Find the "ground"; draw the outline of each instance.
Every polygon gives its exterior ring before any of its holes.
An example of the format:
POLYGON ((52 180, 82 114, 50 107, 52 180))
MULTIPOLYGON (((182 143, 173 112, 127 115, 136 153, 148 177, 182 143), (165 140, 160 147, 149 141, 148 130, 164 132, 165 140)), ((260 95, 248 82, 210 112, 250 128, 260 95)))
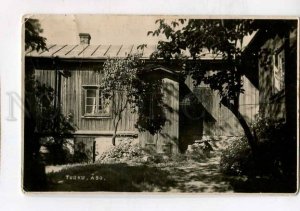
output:
MULTIPOLYGON (((144 164, 138 163, 133 163, 95 164, 68 166, 51 168, 52 173, 48 173, 49 184, 49 191, 115 191, 138 192, 142 191, 151 192, 203 192, 207 193, 224 192, 234 192, 230 184, 230 178, 222 174, 219 170, 220 151, 216 150, 211 153, 209 157, 200 161, 188 160, 177 162, 151 163, 144 164)), ((47 169, 48 172, 51 170, 47 169)))
POLYGON ((195 162, 191 163, 187 166, 179 165, 171 167, 167 167, 163 168, 171 173, 169 177, 176 181, 176 185, 170 188, 170 191, 175 192, 204 192, 208 193, 221 192, 231 192, 233 191, 228 179, 228 178, 220 173, 219 168, 219 158, 215 156, 210 158, 204 162, 195 162))
POLYGON ((87 165, 74 167, 55 173, 48 174, 49 178, 51 182, 49 188, 53 191, 122 191, 137 192, 142 191, 159 192, 163 191, 178 192, 232 192, 232 188, 229 183, 229 182, 219 171, 217 158, 213 157, 206 162, 198 162, 180 163, 158 167, 158 165, 129 165, 120 163, 118 164, 103 164, 87 165))
POLYGON ((191 147, 191 151, 184 156, 172 157, 172 159, 165 159, 162 155, 163 160, 150 160, 140 157, 143 162, 132 159, 132 156, 128 161, 128 154, 134 154, 138 153, 139 156, 144 156, 136 147, 132 147, 126 144, 115 147, 104 156, 102 162, 91 164, 77 164, 58 166, 47 166, 46 171, 48 183, 47 191, 86 191, 90 192, 94 191, 119 192, 179 192, 189 193, 193 192, 202 193, 211 193, 252 192, 295 193, 295 183, 269 175, 265 176, 253 175, 252 177, 239 175, 230 176, 226 175, 220 171, 220 159, 222 150, 231 142, 236 138, 224 138, 225 142, 220 139, 210 143, 214 150, 209 152, 206 156, 199 156, 198 150, 204 149, 199 146, 195 148, 191 147), (127 160, 122 156, 126 155, 127 160), (124 151, 125 147, 129 149, 124 151))

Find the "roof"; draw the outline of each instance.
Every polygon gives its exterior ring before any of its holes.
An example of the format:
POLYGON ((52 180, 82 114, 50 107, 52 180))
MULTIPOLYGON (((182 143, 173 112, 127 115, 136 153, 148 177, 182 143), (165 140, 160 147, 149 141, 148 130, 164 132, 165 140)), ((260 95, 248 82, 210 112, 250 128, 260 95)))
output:
MULTIPOLYGON (((109 57, 125 57, 129 54, 142 53, 141 49, 137 50, 137 46, 133 45, 89 45, 85 44, 71 45, 59 45, 53 44, 55 45, 49 45, 48 50, 40 51, 39 52, 35 51, 27 51, 25 56, 38 57, 49 57, 72 58, 80 58, 105 59, 109 57)), ((145 52, 144 52, 146 56, 149 56, 155 48, 153 45, 151 49, 149 46, 145 52)))
MULTIPOLYGON (((151 54, 157 49, 157 45, 148 45, 143 49, 137 49, 138 45, 89 45, 85 44, 71 45, 58 45, 54 44, 47 46, 48 50, 41 51, 31 50, 26 51, 25 54, 28 57, 36 57, 49 58, 56 57, 70 59, 104 59, 116 57, 120 58, 135 54, 142 54, 142 58, 149 59, 151 54)), ((208 51, 203 53, 201 59, 206 59, 210 60, 217 59, 221 59, 208 51)), ((189 53, 190 52, 186 51, 182 53, 189 57, 189 53)))

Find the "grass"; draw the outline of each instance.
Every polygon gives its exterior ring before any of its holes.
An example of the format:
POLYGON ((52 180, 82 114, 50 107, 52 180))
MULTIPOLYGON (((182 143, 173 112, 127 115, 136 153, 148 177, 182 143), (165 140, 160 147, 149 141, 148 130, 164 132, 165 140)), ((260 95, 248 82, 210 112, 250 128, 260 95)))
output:
POLYGON ((108 164, 90 164, 65 168, 57 172, 47 173, 48 183, 48 191, 91 191, 136 192, 216 192, 226 192, 231 191, 230 185, 219 171, 218 160, 214 158, 202 162, 198 162, 191 160, 186 160, 182 162, 175 162, 173 161, 162 163, 141 164, 137 163, 129 165, 124 163, 108 164))
POLYGON ((225 178, 220 174, 219 169, 218 160, 208 155, 204 154, 201 147, 193 150, 185 155, 180 155, 169 157, 165 157, 159 154, 143 152, 138 156, 131 156, 131 152, 135 150, 127 150, 135 147, 134 146, 128 147, 116 147, 105 154, 109 158, 114 158, 114 162, 108 162, 103 158, 98 163, 93 164, 66 166, 62 166, 55 168, 56 172, 48 172, 47 175, 48 184, 47 191, 85 191, 90 192, 94 191, 121 192, 164 192, 168 191, 173 192, 226 192, 231 190, 225 178), (129 159, 127 156, 124 163, 122 157, 125 153, 130 154, 129 159), (148 156, 149 160, 140 162, 142 156, 148 156))
MULTIPOLYGON (((255 175, 251 177, 244 175, 237 176, 232 176, 225 174, 220 171, 220 150, 213 151, 209 156, 204 156, 196 150, 183 155, 174 156, 170 158, 165 158, 156 154, 149 156, 150 160, 139 162, 139 159, 130 159, 135 156, 129 156, 125 162, 121 159, 114 159, 113 163, 107 162, 101 162, 94 164, 84 164, 57 166, 48 166, 47 177, 47 185, 46 189, 41 191, 62 191, 67 192, 71 191, 90 192, 96 191, 117 192, 198 192, 212 193, 223 192, 241 192, 245 193, 264 192, 283 192, 295 192, 295 186, 296 177, 289 180, 285 179, 277 179, 272 175, 265 177, 255 177, 255 175)), ((114 157, 118 157, 119 150, 113 150, 110 156, 114 157)), ((219 148, 219 146, 214 146, 214 148, 219 148)), ((106 161, 105 159, 100 161, 106 161)))
POLYGON ((161 191, 168 191, 171 187, 175 185, 175 181, 169 178, 169 173, 158 168, 142 165, 130 166, 126 164, 121 163, 117 164, 94 164, 83 166, 79 166, 62 170, 54 173, 50 173, 47 175, 48 181, 48 191, 106 191, 129 192, 138 192, 145 191, 149 192, 154 191, 158 192, 161 191))

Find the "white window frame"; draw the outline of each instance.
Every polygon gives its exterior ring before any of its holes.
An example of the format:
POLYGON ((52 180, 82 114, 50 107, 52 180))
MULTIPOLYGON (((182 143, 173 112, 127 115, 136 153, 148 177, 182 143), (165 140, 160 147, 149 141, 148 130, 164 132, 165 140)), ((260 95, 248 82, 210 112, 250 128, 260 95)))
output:
POLYGON ((105 100, 101 92, 99 85, 82 85, 82 90, 84 93, 83 105, 84 107, 83 117, 111 117, 111 103, 109 103, 107 112, 103 112, 103 110, 99 110, 100 102, 100 98, 102 102, 102 107, 105 100), (88 105, 87 101, 88 99, 87 94, 87 90, 95 90, 96 92, 96 96, 95 100, 96 100, 94 107, 95 105, 95 111, 91 113, 87 113, 87 106, 94 106, 92 105, 88 105))
POLYGON ((285 89, 285 83, 284 79, 285 75, 285 55, 284 48, 282 47, 278 49, 273 56, 273 61, 272 80, 272 91, 274 95, 275 95, 281 92, 285 89))

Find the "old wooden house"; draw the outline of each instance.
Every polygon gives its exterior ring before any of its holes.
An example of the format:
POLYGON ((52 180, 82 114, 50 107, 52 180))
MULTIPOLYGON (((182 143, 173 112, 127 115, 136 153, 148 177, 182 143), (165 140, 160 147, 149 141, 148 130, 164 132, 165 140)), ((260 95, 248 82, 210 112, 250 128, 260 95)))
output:
MULTIPOLYGON (((78 129, 74 134, 73 140, 75 148, 80 144, 84 144, 86 151, 90 152, 93 161, 111 145, 111 137, 113 133, 111 107, 104 105, 99 85, 102 77, 101 69, 103 64, 108 57, 124 57, 129 54, 142 53, 142 58, 147 62, 151 54, 157 46, 149 46, 141 51, 134 45, 90 45, 90 34, 80 34, 80 43, 76 45, 49 45, 47 51, 28 51, 25 55, 25 72, 28 65, 34 67, 35 78, 41 82, 55 88, 59 106, 65 115, 71 115, 74 122, 78 129), (71 73, 67 78, 63 75, 65 69, 71 73)), ((154 136, 146 132, 141 133, 134 127, 138 115, 126 110, 123 114, 118 131, 118 137, 124 137, 129 136, 138 139, 141 146, 151 148, 160 153, 173 153, 184 152, 189 144, 201 139, 203 135, 241 135, 243 132, 237 120, 228 109, 220 105, 218 95, 208 87, 202 85, 195 87, 190 76, 183 80, 177 76, 177 71, 168 67, 157 65, 150 74, 157 74, 164 82, 164 94, 166 103, 172 108, 172 112, 166 111, 168 121, 161 132, 154 136)), ((241 95, 240 100, 241 112, 249 123, 253 120, 258 111, 259 102, 257 85, 246 77, 244 79, 245 93, 241 95)), ((207 54, 205 61, 207 65, 222 65, 220 60, 214 59, 207 54)))
MULTIPOLYGON (((285 121, 290 124, 289 126, 296 136, 297 100, 297 24, 297 20, 277 20, 272 22, 268 22, 269 27, 257 31, 255 35, 244 51, 244 63, 247 76, 250 80, 259 90, 259 108, 262 116, 285 121)), ((259 22, 263 23, 263 19, 259 22)))

